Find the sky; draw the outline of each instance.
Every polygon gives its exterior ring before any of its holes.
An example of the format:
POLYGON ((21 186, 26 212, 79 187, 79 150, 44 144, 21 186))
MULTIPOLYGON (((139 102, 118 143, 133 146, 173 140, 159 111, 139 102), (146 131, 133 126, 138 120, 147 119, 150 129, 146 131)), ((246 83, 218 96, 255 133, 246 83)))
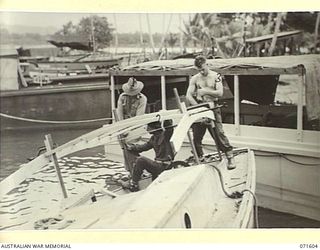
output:
MULTIPOLYGON (((0 23, 6 25, 18 25, 36 27, 53 27, 60 29, 63 25, 70 21, 74 24, 78 23, 82 17, 86 17, 95 14, 107 17, 109 23, 120 33, 135 32, 140 30, 139 17, 141 21, 141 28, 143 32, 148 32, 147 19, 147 14, 143 13, 140 14, 136 13, 107 13, 103 14, 93 13, 72 13, 70 12, 66 13, 36 12, 0 12, 0 23)), ((183 25, 183 20, 188 20, 191 14, 155 13, 150 13, 149 15, 151 31, 153 33, 179 32, 180 25, 183 25)))

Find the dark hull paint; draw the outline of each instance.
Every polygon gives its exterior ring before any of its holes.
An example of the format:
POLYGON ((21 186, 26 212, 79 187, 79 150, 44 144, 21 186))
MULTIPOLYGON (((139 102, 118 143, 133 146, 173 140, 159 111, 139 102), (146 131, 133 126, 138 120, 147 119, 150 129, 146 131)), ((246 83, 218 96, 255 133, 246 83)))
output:
MULTIPOLYGON (((55 121, 75 121, 88 120, 111 117, 110 90, 105 79, 103 83, 87 84, 74 84, 58 86, 58 85, 39 88, 32 87, 15 91, 5 91, 1 92, 1 113, 7 114, 13 116, 31 119, 55 121)), ((1 130, 16 129, 37 129, 55 127, 61 127, 65 128, 70 127, 90 127, 95 128, 107 123, 107 121, 102 121, 82 123, 62 124, 39 123, 33 122, 16 120, 0 116, 0 124, 1 130)))

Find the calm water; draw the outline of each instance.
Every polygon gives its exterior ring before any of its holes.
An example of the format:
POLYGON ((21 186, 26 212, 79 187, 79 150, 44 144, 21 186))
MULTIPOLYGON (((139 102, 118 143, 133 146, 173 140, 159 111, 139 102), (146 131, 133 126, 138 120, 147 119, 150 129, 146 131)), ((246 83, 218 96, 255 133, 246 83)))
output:
MULTIPOLYGON (((1 201, 0 221, 1 221, 0 229, 15 229, 15 226, 28 225, 28 218, 31 218, 35 212, 46 212, 47 208, 42 205, 53 207, 59 205, 58 201, 51 197, 61 195, 60 190, 56 188, 57 182, 53 168, 49 165, 30 179, 28 179, 16 190, 10 193, 5 200, 1 201), (27 190, 33 190, 41 195, 22 195, 27 190), (43 185, 42 176, 50 180, 49 184, 43 185), (32 209, 29 204, 37 204, 37 210, 32 209), (21 204, 17 207, 15 203, 21 204)), ((1 180, 18 169, 20 164, 28 162, 28 158, 35 157, 39 148, 45 144, 43 142, 45 134, 51 134, 54 142, 60 145, 83 134, 92 131, 88 129, 74 129, 60 130, 26 131, 15 131, 1 132, 1 149, 0 154, 1 158, 0 175, 1 180)), ((99 153, 104 153, 102 147, 81 152, 81 157, 76 155, 70 158, 63 158, 59 161, 62 167, 62 174, 66 180, 69 192, 80 189, 86 182, 86 187, 90 186, 96 190, 105 184, 105 179, 111 176, 124 175, 126 174, 122 166, 106 160, 102 160, 98 156, 99 153), (76 178, 69 178, 70 175, 77 176, 76 178)), ((268 209, 259 208, 259 223, 261 228, 320 228, 320 222, 297 216, 273 211, 268 209)))

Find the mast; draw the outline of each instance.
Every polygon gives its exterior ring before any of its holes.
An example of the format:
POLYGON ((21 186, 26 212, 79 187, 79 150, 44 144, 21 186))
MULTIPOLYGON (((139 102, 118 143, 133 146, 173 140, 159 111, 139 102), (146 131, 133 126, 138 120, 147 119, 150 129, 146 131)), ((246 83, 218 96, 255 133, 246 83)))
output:
POLYGON ((113 13, 114 20, 115 26, 115 55, 117 54, 118 42, 118 37, 117 26, 117 22, 116 13, 113 13))
POLYGON ((90 19, 91 23, 91 33, 92 41, 93 53, 97 52, 96 51, 96 46, 95 41, 94 30, 93 15, 90 19))
POLYGON ((148 27, 149 36, 152 49, 153 55, 155 55, 155 49, 153 37, 151 31, 151 27, 150 22, 149 15, 147 12, 146 15, 148 27))
MULTIPOLYGON (((162 38, 160 50, 161 51, 164 46, 166 48, 165 44, 165 40, 169 31, 170 26, 171 24, 172 18, 172 14, 170 14, 170 17, 166 31, 164 26, 165 22, 163 24, 163 33, 164 33, 162 38)), ((160 60, 163 54, 162 52, 159 57, 160 60)))
POLYGON ((140 13, 138 14, 139 20, 140 36, 140 42, 142 50, 144 56, 144 60, 146 58, 146 54, 144 41, 143 36, 143 31, 142 26, 141 15, 140 13))
POLYGON ((180 36, 180 53, 183 54, 183 39, 182 24, 182 20, 181 13, 177 15, 179 15, 179 22, 180 36))

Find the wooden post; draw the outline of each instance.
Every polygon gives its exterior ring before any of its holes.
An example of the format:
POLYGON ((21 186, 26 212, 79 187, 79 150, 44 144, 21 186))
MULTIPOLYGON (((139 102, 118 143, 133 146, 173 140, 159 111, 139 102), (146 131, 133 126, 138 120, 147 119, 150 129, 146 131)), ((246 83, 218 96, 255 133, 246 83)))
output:
POLYGON ((61 190, 62 188, 63 197, 66 198, 68 197, 67 194, 62 177, 62 176, 58 162, 57 158, 56 153, 49 153, 51 152, 53 148, 53 144, 51 135, 49 134, 47 135, 45 135, 45 139, 44 141, 46 148, 47 151, 50 155, 51 161, 53 162, 57 175, 60 184, 61 190))
POLYGON ((256 49, 256 56, 259 57, 260 57, 260 53, 261 45, 262 44, 258 43, 255 45, 256 49))
POLYGON ((234 75, 234 117, 235 125, 236 135, 240 135, 240 105, 239 88, 239 77, 238 75, 234 75))
MULTIPOLYGON (((110 76, 110 80, 111 96, 111 110, 112 110, 116 109, 115 98, 115 88, 114 75, 112 75, 110 76)), ((114 113, 112 113, 112 117, 114 120, 114 113)))
POLYGON ((276 47, 276 45, 278 34, 280 30, 280 26, 283 15, 284 14, 279 12, 277 15, 276 23, 274 32, 270 47, 269 46, 268 56, 272 56, 273 54, 273 52, 276 47))
MULTIPOLYGON (((198 154, 197 154, 195 146, 193 141, 192 138, 190 131, 189 130, 187 134, 192 150, 192 152, 194 156, 195 160, 197 164, 200 164, 200 162, 198 154)), ((186 108, 184 103, 183 102, 184 106, 180 101, 180 98, 178 92, 176 88, 174 88, 174 93, 177 104, 178 107, 181 113, 185 113, 187 109, 186 108)))
POLYGON ((163 75, 161 75, 161 96, 162 110, 166 110, 166 87, 165 76, 163 75))
POLYGON ((302 74, 300 83, 299 81, 298 84, 298 94, 297 113, 297 141, 301 142, 303 138, 302 136, 303 130, 303 99, 305 83, 305 74, 302 74))
MULTIPOLYGON (((118 135, 117 138, 120 146, 123 152, 124 160, 125 169, 130 172, 131 176, 132 175, 133 167, 131 167, 130 160, 128 156, 127 147, 125 142, 124 139, 123 135, 118 135)), ((112 112, 114 116, 115 122, 120 121, 118 114, 116 109, 115 108, 112 112)))
POLYGON ((319 31, 320 17, 320 12, 318 12, 317 15, 316 23, 315 25, 314 40, 314 53, 317 53, 316 48, 317 50, 318 36, 319 32, 318 29, 319 31))
POLYGON ((40 87, 44 86, 43 85, 43 71, 41 68, 40 73, 40 87))

